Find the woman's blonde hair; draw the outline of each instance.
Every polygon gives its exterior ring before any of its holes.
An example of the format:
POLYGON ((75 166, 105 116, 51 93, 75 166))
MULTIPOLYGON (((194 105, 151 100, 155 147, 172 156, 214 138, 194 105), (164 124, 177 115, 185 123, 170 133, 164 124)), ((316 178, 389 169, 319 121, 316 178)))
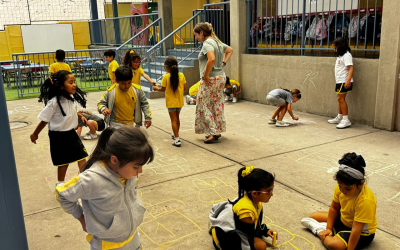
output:
POLYGON ((220 43, 222 44, 222 43, 216 35, 215 35, 212 24, 207 22, 201 22, 203 23, 198 23, 194 28, 194 32, 197 33, 201 33, 199 32, 203 31, 204 37, 211 37, 215 39, 220 43))

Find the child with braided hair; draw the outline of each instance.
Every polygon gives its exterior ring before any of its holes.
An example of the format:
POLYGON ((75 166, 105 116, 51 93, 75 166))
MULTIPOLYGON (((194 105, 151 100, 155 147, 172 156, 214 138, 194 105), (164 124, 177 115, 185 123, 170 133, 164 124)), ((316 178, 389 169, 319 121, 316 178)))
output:
POLYGON ((78 88, 75 82, 75 77, 68 71, 64 70, 60 70, 48 78, 41 87, 41 93, 39 97, 39 102, 44 102, 46 106, 38 116, 41 121, 35 130, 30 136, 31 141, 36 144, 39 134, 47 124, 49 129, 50 149, 53 165, 57 167, 58 179, 56 186, 63 185, 68 167, 71 163, 77 162, 81 172, 88 156, 85 148, 75 130, 78 125, 78 116, 85 124, 87 121, 85 117, 77 113, 77 102, 85 109, 86 105, 85 93, 78 88))
POLYGON ((335 179, 338 183, 335 188, 332 202, 329 211, 321 211, 315 212, 308 217, 301 220, 302 225, 306 227, 319 237, 327 249, 344 250, 351 250, 363 248, 367 246, 373 241, 377 227, 376 210, 376 199, 374 194, 365 184, 365 169, 366 164, 362 156, 354 153, 347 153, 339 161, 339 171, 335 174, 335 179))
POLYGON ((215 249, 230 250, 266 250, 267 245, 263 237, 272 237, 277 234, 274 230, 268 229, 266 225, 262 223, 263 213, 263 207, 262 203, 267 203, 273 195, 274 183, 275 176, 263 169, 255 168, 252 166, 242 167, 238 172, 238 183, 239 187, 238 196, 234 201, 221 202, 214 205, 209 216, 211 223, 210 233, 212 236, 215 249))

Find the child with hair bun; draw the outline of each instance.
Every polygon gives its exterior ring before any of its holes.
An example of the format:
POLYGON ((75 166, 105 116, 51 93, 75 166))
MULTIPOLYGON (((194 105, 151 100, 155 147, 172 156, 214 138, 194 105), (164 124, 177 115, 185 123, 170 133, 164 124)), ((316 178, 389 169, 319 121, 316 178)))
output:
POLYGON ((265 250, 268 246, 262 237, 273 237, 275 230, 268 229, 266 225, 262 223, 263 213, 263 208, 262 203, 267 203, 273 195, 274 183, 275 176, 263 169, 255 168, 252 166, 242 167, 238 172, 238 197, 233 201, 228 201, 215 204, 209 216, 211 223, 210 233, 212 237, 215 249, 230 250, 265 250))
POLYGON ((354 153, 347 153, 339 161, 339 169, 334 178, 338 183, 335 188, 332 202, 329 211, 318 211, 310 215, 310 218, 305 218, 301 220, 302 225, 306 227, 319 237, 326 247, 331 250, 349 250, 360 249, 367 246, 373 241, 377 227, 376 210, 376 199, 374 194, 365 184, 365 169, 366 164, 362 156, 354 153))

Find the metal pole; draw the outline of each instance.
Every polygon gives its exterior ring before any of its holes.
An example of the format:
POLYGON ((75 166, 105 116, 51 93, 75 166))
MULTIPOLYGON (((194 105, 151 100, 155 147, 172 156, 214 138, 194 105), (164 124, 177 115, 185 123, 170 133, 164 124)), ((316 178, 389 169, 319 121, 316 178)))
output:
POLYGON ((306 4, 306 0, 303 0, 303 6, 302 21, 303 25, 302 26, 301 48, 301 55, 303 56, 305 53, 305 20, 306 4))
MULTIPOLYGON (((114 19, 114 25, 115 39, 115 43, 118 44, 122 44, 121 41, 120 23, 119 22, 120 19, 114 19)), ((116 18, 118 17, 118 13, 117 0, 112 0, 112 3, 113 17, 116 18)))
POLYGON ((21 200, 18 182, 17 173, 14 155, 11 135, 7 109, 1 67, 0 69, 0 118, 0 130, 2 134, 0 142, 0 218, 0 240, 2 243, 2 249, 12 249, 27 250, 28 246, 25 227, 21 200))
MULTIPOLYGON (((92 20, 98 20, 98 15, 97 0, 90 0, 90 2, 91 16, 92 20)), ((93 22, 93 30, 95 43, 102 43, 101 39, 100 38, 100 26, 99 22, 95 22, 97 21, 93 22)))

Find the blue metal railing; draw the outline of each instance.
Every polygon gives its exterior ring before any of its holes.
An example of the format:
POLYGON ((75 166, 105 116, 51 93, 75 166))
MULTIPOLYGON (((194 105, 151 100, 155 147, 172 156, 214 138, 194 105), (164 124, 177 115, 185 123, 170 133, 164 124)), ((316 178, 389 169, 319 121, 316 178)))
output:
POLYGON ((202 21, 201 17, 203 12, 199 10, 188 20, 171 33, 166 36, 158 43, 151 48, 146 52, 145 62, 147 66, 148 72, 149 72, 156 76, 156 81, 160 81, 160 80, 165 73, 161 70, 156 70, 161 62, 157 62, 157 57, 161 58, 166 54, 166 50, 174 50, 174 55, 178 60, 178 64, 185 60, 198 50, 202 46, 196 43, 194 38, 193 29, 196 24, 202 21))
POLYGON ((364 52, 367 57, 367 52, 371 52, 372 55, 379 56, 379 49, 381 28, 382 12, 382 6, 378 4, 378 0, 368 0, 362 4, 360 0, 345 1, 347 0, 270 0, 265 1, 247 0, 247 51, 266 51, 272 53, 290 52, 301 55, 309 54, 315 51, 324 52, 333 51, 333 47, 331 43, 338 37, 345 37, 352 51, 359 52, 364 52))
POLYGON ((89 27, 91 42, 91 44, 96 45, 120 45, 128 40, 132 37, 138 32, 149 25, 158 18, 158 13, 154 13, 150 14, 136 15, 124 17, 111 18, 92 20, 89 21, 89 27), (117 43, 119 39, 121 42, 117 43))
POLYGON ((214 32, 219 39, 226 44, 230 45, 230 3, 229 1, 225 2, 216 3, 208 4, 204 4, 204 20, 212 24, 213 26, 214 32))

